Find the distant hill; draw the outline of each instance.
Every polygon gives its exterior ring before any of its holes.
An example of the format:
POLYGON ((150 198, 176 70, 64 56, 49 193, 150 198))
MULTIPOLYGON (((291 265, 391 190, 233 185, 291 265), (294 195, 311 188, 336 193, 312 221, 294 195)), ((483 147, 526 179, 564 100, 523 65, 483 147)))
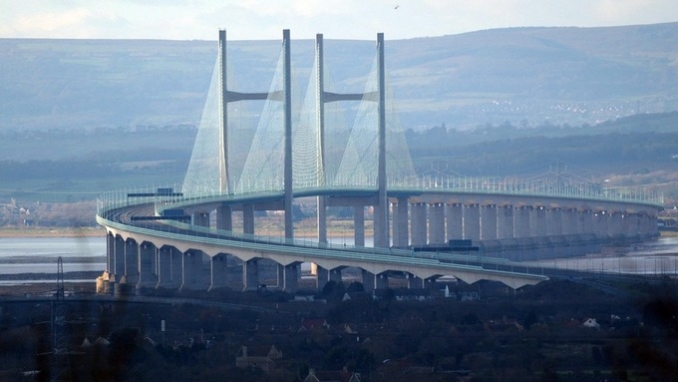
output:
MULTIPOLYGON (((516 126, 536 126, 544 123, 580 125, 641 113, 660 113, 678 110, 678 23, 598 28, 509 28, 438 37, 386 41, 387 67, 404 126, 417 130, 445 124, 449 128, 465 129, 508 122, 516 126)), ((72 129, 109 127, 160 126, 198 123, 216 59, 216 41, 0 39, 0 129, 72 129)), ((233 89, 259 91, 268 89, 279 54, 280 41, 229 41, 229 67, 233 89)), ((326 61, 337 91, 361 91, 373 59, 374 41, 330 40, 339 36, 326 36, 326 61)), ((292 42, 293 65, 301 88, 305 88, 313 58, 312 36, 295 36, 292 29, 292 37, 308 38, 292 42)))

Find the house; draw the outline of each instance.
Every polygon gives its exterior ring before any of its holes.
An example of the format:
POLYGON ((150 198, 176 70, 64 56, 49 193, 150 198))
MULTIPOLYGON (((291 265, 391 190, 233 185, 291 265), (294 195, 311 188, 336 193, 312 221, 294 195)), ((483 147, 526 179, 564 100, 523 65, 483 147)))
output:
POLYGON ((241 368, 258 368, 267 373, 275 369, 276 361, 277 360, 282 358, 282 354, 274 345, 268 346, 248 346, 242 345, 236 356, 236 367, 241 368))
POLYGON ((310 368, 308 376, 304 380, 304 382, 361 382, 360 375, 361 374, 357 373, 349 372, 345 370, 337 371, 316 371, 310 368))
POLYGON ((597 322, 595 318, 588 318, 583 321, 582 326, 590 328, 594 328, 598 329, 600 328, 600 324, 598 323, 597 322))
POLYGON ((427 289, 418 289, 416 288, 412 289, 400 288, 395 289, 375 289, 373 292, 373 300, 395 299, 397 301, 423 301, 431 299, 430 291, 427 289))
POLYGON ((320 330, 324 330, 329 329, 329 325, 326 320, 322 319, 307 319, 302 321, 302 323, 297 332, 315 331, 320 330))

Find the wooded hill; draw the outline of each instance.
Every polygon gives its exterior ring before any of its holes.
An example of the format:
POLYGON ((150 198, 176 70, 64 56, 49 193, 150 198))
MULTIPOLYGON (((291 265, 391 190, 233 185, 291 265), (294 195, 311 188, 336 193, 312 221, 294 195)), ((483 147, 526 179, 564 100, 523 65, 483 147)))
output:
MULTIPOLYGON (((518 28, 487 30, 464 34, 403 40, 386 40, 387 69, 405 128, 420 130, 443 124, 453 129, 468 129, 487 124, 501 125, 505 122, 518 126, 538 126, 544 123, 578 125, 595 123, 638 113, 660 113, 678 110, 678 23, 598 28, 518 28)), ((216 32, 213 41, 0 39, 0 130, 64 129, 181 125, 198 123, 217 55, 216 32)), ((242 91, 264 91, 269 88, 280 52, 280 40, 265 41, 229 41, 229 66, 232 89, 242 91)), ((325 36, 325 61, 337 92, 361 92, 374 59, 374 41, 333 40, 342 36, 325 36)), ((313 36, 297 36, 292 30, 292 58, 297 89, 305 89, 313 61, 313 36)))
MULTIPOLYGON (((598 125, 568 126, 547 125, 534 128, 519 128, 508 124, 490 125, 471 131, 458 131, 441 126, 421 131, 407 130, 406 136, 415 166, 419 174, 454 174, 470 176, 515 177, 528 178, 556 171, 566 172, 577 178, 601 184, 606 180, 612 185, 655 185, 670 200, 678 200, 678 132, 674 129, 678 124, 678 112, 673 113, 638 115, 598 125)), ((0 198, 39 200, 75 201, 95 198, 97 194, 113 189, 157 185, 180 184, 186 172, 196 132, 192 127, 140 129, 133 132, 116 129, 99 129, 84 133, 76 130, 23 132, 0 132, 0 150, 7 159, 0 159, 0 198)))

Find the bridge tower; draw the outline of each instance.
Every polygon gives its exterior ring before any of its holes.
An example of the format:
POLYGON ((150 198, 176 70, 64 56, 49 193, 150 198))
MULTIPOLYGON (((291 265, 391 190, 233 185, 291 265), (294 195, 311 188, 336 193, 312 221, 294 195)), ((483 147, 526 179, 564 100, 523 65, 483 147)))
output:
POLYGON ((389 247, 389 229, 386 170, 386 133, 385 92, 385 68, 384 45, 384 33, 378 33, 377 38, 377 53, 378 67, 377 71, 378 87, 378 172, 377 176, 378 190, 378 204, 375 208, 374 217, 374 243, 375 247, 389 247))
MULTIPOLYGON (((315 52, 316 56, 316 123, 319 130, 319 168, 321 175, 319 187, 324 187, 326 183, 325 160, 325 112, 324 107, 325 103, 341 101, 359 101, 363 100, 376 101, 378 120, 377 133, 378 145, 377 184, 378 194, 375 209, 375 224, 374 228, 375 236, 374 245, 378 247, 389 247, 389 241, 387 185, 386 170, 386 92, 384 46, 384 33, 377 33, 377 93, 338 93, 326 92, 324 86, 324 47, 322 34, 316 34, 315 52)), ((319 242, 327 242, 326 233, 326 200, 324 196, 318 196, 318 236, 319 242)))
MULTIPOLYGON (((292 180, 293 176, 292 165, 292 108, 291 85, 291 66, 290 31, 286 28, 283 32, 283 91, 272 94, 267 92, 253 93, 247 93, 235 92, 228 89, 227 72, 227 48, 226 30, 219 30, 219 53, 218 57, 219 63, 219 147, 219 189, 221 193, 229 195, 233 194, 233 181, 230 177, 229 170, 229 153, 228 148, 229 144, 228 119, 228 104, 234 102, 270 99, 283 102, 284 122, 284 181, 285 238, 293 238, 292 202, 293 198, 292 180)), ((231 230, 231 212, 229 207, 221 206, 218 212, 218 228, 231 230)))

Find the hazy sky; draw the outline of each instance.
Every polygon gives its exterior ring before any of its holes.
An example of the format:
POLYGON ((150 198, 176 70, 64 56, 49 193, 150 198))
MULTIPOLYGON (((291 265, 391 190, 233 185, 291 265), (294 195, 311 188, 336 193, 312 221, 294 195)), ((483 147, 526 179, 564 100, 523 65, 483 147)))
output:
POLYGON ((328 39, 352 39, 373 40, 377 32, 384 32, 387 39, 397 39, 454 34, 485 29, 521 26, 576 26, 585 27, 659 23, 678 21, 678 9, 675 0, 222 0, 0 0, 0 38, 113 38, 132 39, 215 40, 219 28, 228 29, 229 40, 280 39, 282 29, 290 29, 292 39, 312 39, 316 33, 323 33, 328 39))

